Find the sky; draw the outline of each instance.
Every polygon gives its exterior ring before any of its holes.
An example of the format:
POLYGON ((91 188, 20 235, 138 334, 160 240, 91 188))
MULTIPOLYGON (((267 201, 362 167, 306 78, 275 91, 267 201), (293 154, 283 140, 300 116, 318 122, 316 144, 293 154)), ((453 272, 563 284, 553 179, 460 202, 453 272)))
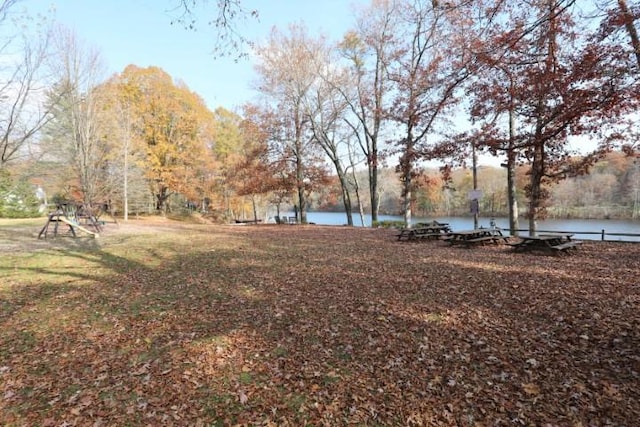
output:
MULTIPOLYGON (((55 21, 74 31, 76 37, 88 46, 99 51, 107 69, 107 76, 122 71, 127 65, 134 64, 141 67, 158 66, 177 80, 181 80, 193 91, 199 94, 211 109, 222 107, 233 110, 256 97, 252 87, 256 79, 251 59, 242 59, 237 62, 229 58, 216 58, 213 54, 215 31, 204 22, 199 25, 197 31, 189 30, 180 25, 171 25, 171 21, 178 15, 174 9, 180 0, 23 0, 18 6, 30 14, 45 14, 50 12, 55 21)), ((241 23, 240 31, 250 39, 259 42, 266 39, 273 25, 284 31, 290 23, 304 23, 311 35, 322 34, 337 41, 353 24, 353 4, 364 4, 366 0, 242 0, 245 9, 258 11, 260 18, 241 23)), ((207 0, 209 10, 201 9, 211 17, 215 16, 214 6, 217 0, 207 0)))
MULTIPOLYGON (((106 68, 105 79, 115 73, 123 71, 127 65, 133 64, 140 67, 157 66, 201 96, 211 110, 221 107, 238 112, 242 105, 253 100, 258 94, 254 89, 256 78, 251 59, 216 58, 213 52, 216 34, 214 29, 206 23, 206 19, 216 17, 215 3, 219 0, 196 0, 205 6, 198 9, 202 20, 195 31, 186 29, 180 25, 171 23, 179 14, 175 9, 181 0, 21 0, 16 6, 17 12, 33 16, 37 14, 46 15, 74 32, 78 40, 99 52, 106 68)), ((337 42, 354 24, 354 9, 369 4, 371 0, 240 0, 245 10, 257 10, 260 17, 239 23, 239 29, 244 36, 259 44, 265 41, 274 26, 285 32, 289 24, 304 24, 311 36, 322 35, 337 42)), ((480 155, 480 164, 498 166, 503 159, 480 155)))
MULTIPOLYGON (((253 88, 257 77, 251 59, 216 58, 213 52, 216 34, 214 28, 206 24, 206 19, 216 17, 215 3, 219 0, 197 0, 205 6, 198 9, 203 22, 198 22, 197 31, 187 30, 181 25, 171 23, 180 14, 175 9, 180 0, 21 0, 16 7, 18 12, 31 16, 44 15, 74 32, 77 39, 87 47, 98 51, 105 66, 105 79, 114 74, 123 71, 127 65, 133 64, 140 67, 156 66, 161 68, 175 79, 183 82, 193 91, 200 95, 211 110, 221 107, 240 112, 241 106, 257 97, 257 92, 253 88)), ((312 36, 323 35, 331 41, 338 41, 355 23, 355 9, 369 4, 371 0, 241 0, 244 10, 258 10, 258 18, 238 22, 240 32, 250 40, 259 44, 267 39, 274 26, 285 32, 290 24, 303 24, 312 36)), ((479 164, 498 166, 501 159, 481 155, 479 164)))
MULTIPOLYGON (((130 63, 140 67, 156 66, 161 68, 177 81, 181 81, 200 96, 211 110, 221 107, 239 112, 242 105, 258 97, 254 89, 257 77, 251 59, 215 58, 214 51, 216 32, 205 20, 216 17, 215 3, 219 0, 196 0, 205 6, 198 9, 201 19, 195 32, 172 22, 180 14, 175 10, 181 0, 19 0, 13 12, 27 16, 45 16, 71 30, 84 47, 98 50, 105 67, 105 78, 123 71, 130 63)), ((303 24, 311 36, 323 35, 331 41, 338 41, 355 23, 355 9, 370 4, 370 0, 240 0, 245 10, 258 10, 258 18, 238 23, 240 32, 250 40, 259 44, 267 39, 274 26, 285 32, 290 24, 303 24)), ((479 164, 498 166, 501 159, 481 155, 479 164)))

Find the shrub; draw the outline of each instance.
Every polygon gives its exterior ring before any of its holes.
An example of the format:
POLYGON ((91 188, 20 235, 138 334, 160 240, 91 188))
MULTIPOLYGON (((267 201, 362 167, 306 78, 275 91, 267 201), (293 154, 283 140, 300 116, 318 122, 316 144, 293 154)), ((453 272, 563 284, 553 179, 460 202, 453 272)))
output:
POLYGON ((39 203, 32 185, 25 180, 19 180, 15 182, 7 171, 0 171, 0 217, 7 218, 27 218, 40 216, 39 207, 39 203))

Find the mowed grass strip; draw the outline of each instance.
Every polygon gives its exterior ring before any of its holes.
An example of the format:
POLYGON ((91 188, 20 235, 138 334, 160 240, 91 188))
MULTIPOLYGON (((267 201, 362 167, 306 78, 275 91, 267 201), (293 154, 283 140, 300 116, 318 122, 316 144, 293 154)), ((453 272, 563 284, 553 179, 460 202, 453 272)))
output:
POLYGON ((640 245, 588 242, 567 258, 514 253, 507 247, 453 248, 439 240, 414 244, 397 241, 392 230, 321 226, 222 226, 149 219, 107 225, 99 239, 62 237, 36 241, 43 221, 0 223, 0 424, 5 425, 424 425, 554 424, 569 425, 633 424, 640 416, 638 393, 639 296, 637 273, 640 245))

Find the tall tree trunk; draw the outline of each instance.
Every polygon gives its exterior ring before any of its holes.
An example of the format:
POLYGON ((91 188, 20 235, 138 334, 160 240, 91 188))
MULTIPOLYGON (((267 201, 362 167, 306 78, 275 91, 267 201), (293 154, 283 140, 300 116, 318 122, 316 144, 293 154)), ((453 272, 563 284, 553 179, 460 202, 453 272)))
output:
POLYGON ((473 205, 472 207, 473 217, 473 221, 474 229, 477 229, 479 226, 479 214, 480 208, 479 201, 477 197, 477 190, 478 192, 477 183, 477 153, 475 143, 472 143, 472 172, 473 186, 474 198, 472 201, 473 205))
POLYGON ((306 193, 304 178, 305 180, 304 157, 304 145, 302 141, 303 135, 302 129, 303 125, 301 101, 299 101, 295 106, 294 116, 295 136, 294 145, 295 167, 297 193, 298 205, 298 209, 296 213, 296 218, 300 224, 307 224, 307 208, 306 193))
MULTIPOLYGON (((365 227, 365 221, 364 216, 365 216, 363 203, 360 194, 360 189, 359 182, 357 176, 354 169, 353 175, 354 183, 354 189, 356 197, 356 201, 358 205, 358 211, 360 219, 361 226, 365 227)), ((373 214, 372 212, 372 226, 373 224, 373 214)))
POLYGON ((303 188, 299 188, 298 191, 298 195, 299 207, 298 212, 299 220, 301 224, 307 224, 307 203, 303 188))
POLYGON ((168 206, 167 205, 167 201, 170 195, 167 187, 161 186, 157 193, 155 194, 156 202, 156 211, 163 214, 166 214, 168 206))
POLYGON ((534 147, 534 155, 531 168, 529 203, 529 234, 533 236, 537 234, 537 220, 542 200, 542 183, 544 172, 544 159, 545 155, 544 150, 544 144, 539 142, 538 137, 534 147))
POLYGON ((511 235, 515 236, 519 236, 519 214, 516 188, 516 181, 515 154, 511 151, 508 155, 507 164, 508 197, 509 209, 509 226, 511 231, 511 235))
MULTIPOLYGON (((353 190, 358 208, 361 226, 365 227, 364 212, 364 208, 360 192, 360 186, 358 178, 351 144, 347 144, 347 151, 349 163, 345 171, 344 169, 342 173, 344 178, 344 182, 343 188, 346 188, 346 192, 349 198, 349 209, 352 210, 352 203, 351 194, 349 190, 349 181, 348 176, 350 176, 353 184, 353 190)), ((346 218, 351 221, 348 225, 353 225, 353 214, 350 218, 346 218)), ((339 167, 340 163, 336 163, 336 167, 339 167)))
POLYGON ((378 156, 376 143, 374 141, 373 145, 368 163, 368 171, 370 195, 371 211, 371 215, 372 223, 378 221, 379 203, 378 180, 378 156))
POLYGON ((338 153, 328 153, 332 160, 340 184, 344 207, 347 219, 347 225, 353 226, 353 222, 352 205, 351 195, 349 191, 349 186, 346 173, 341 163, 339 158, 334 155, 338 153))
POLYGON ((507 173, 508 193, 509 215, 509 226, 511 231, 511 235, 515 236, 519 236, 519 217, 517 196, 516 169, 516 152, 514 147, 515 127, 515 113, 512 105, 510 106, 509 113, 509 145, 507 153, 507 173))
POLYGON ((545 105, 546 99, 549 95, 549 85, 555 72, 556 64, 556 47, 557 17, 555 12, 558 7, 554 0, 547 0, 548 12, 549 19, 547 32, 542 34, 545 39, 547 51, 545 53, 543 74, 541 79, 540 86, 537 91, 538 95, 536 110, 537 121, 533 144, 533 159, 531 169, 530 194, 529 217, 529 234, 534 236, 537 232, 537 220, 540 214, 543 200, 546 196, 542 188, 543 180, 546 168, 545 141, 543 137, 546 117, 545 112, 545 105))
POLYGON ((410 227, 412 219, 411 202, 412 193, 411 189, 412 181, 410 176, 405 175, 404 190, 403 189, 404 194, 403 203, 403 216, 404 222, 406 227, 410 227))
POLYGON ((342 193, 343 199, 343 203, 345 210, 347 218, 347 225, 353 226, 353 221, 352 206, 351 197, 346 179, 344 172, 339 175, 339 180, 341 184, 342 193))
POLYGON ((257 196, 253 195, 251 197, 254 221, 256 224, 258 221, 257 212, 256 197, 257 196))
MULTIPOLYGON (((350 161, 351 175, 353 180, 354 190, 356 198, 356 202, 358 205, 358 209, 360 218, 361 226, 365 227, 364 213, 364 209, 362 200, 360 194, 360 187, 352 154, 353 154, 349 146, 348 152, 350 161)), ((373 215, 373 206, 371 210, 372 221, 372 225, 374 224, 373 215)))
POLYGON ((626 0, 618 0, 617 2, 620 10, 622 13, 626 30, 630 38, 638 66, 640 67, 640 40, 636 29, 634 23, 634 15, 630 12, 626 2, 626 0))
POLYGON ((296 172, 298 207, 298 211, 297 215, 300 224, 307 224, 307 203, 306 199, 304 177, 302 164, 299 160, 296 166, 296 172))
POLYGON ((412 144, 408 144, 407 148, 400 161, 400 169, 403 185, 402 189, 403 203, 403 218, 406 227, 410 227, 412 218, 411 202, 412 196, 412 188, 413 164, 412 155, 413 149, 412 144))

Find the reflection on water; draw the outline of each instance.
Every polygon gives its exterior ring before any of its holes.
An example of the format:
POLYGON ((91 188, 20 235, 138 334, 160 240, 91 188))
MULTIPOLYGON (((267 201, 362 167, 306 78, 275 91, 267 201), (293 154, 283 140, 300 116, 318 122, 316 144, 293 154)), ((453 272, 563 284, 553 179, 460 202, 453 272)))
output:
MULTIPOLYGON (((603 229, 605 234, 605 240, 630 241, 640 242, 640 221, 628 220, 565 219, 538 221, 538 231, 563 231, 574 232, 576 238, 591 240, 601 240, 603 229), (638 236, 617 236, 616 233, 629 234, 635 234, 638 236), (585 234, 579 232, 589 232, 585 234)), ((309 212, 307 216, 308 222, 325 225, 345 225, 347 221, 345 213, 323 212, 309 212)), ((414 217, 412 223, 425 222, 433 220, 449 223, 453 230, 473 229, 473 217, 414 217)), ((496 226, 505 229, 509 228, 508 218, 495 218, 496 226)), ((402 221, 402 216, 379 215, 379 220, 402 221)), ((491 217, 481 217, 478 224, 482 227, 491 227, 491 217)), ((362 226, 361 219, 359 215, 353 214, 354 226, 362 226)), ((520 219, 520 229, 525 231, 528 227, 527 219, 520 219)), ((365 226, 371 226, 371 216, 366 215, 364 219, 365 226)))

